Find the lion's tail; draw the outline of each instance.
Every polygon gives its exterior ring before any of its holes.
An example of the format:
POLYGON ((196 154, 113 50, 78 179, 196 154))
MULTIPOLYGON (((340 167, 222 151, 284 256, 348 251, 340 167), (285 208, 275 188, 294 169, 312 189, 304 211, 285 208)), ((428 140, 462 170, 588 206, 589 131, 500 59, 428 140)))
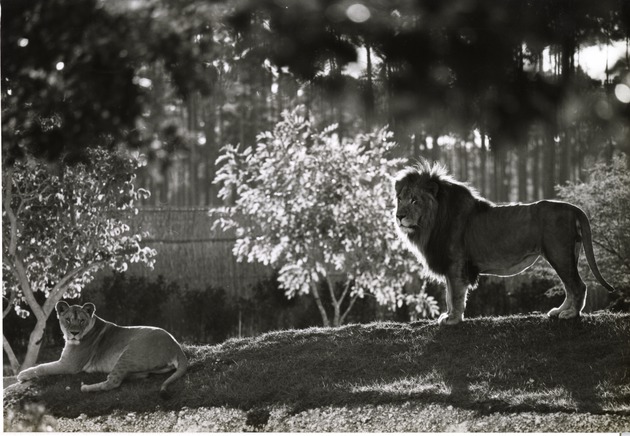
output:
POLYGON ((187 370, 188 366, 188 360, 180 348, 177 358, 176 369, 174 373, 169 376, 163 383, 160 388, 160 397, 168 399, 169 395, 167 391, 167 387, 176 380, 183 376, 187 370))
POLYGON ((602 286, 604 286, 610 293, 616 293, 616 290, 604 279, 599 270, 595 258, 593 248, 591 227, 588 218, 582 209, 574 206, 577 213, 578 223, 578 230, 581 234, 586 258, 589 266, 594 275, 602 286))

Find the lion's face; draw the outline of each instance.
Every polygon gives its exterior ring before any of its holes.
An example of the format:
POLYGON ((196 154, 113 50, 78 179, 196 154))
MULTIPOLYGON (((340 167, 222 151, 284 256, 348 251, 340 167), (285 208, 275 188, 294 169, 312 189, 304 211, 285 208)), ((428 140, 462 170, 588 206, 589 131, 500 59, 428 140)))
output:
POLYGON ((94 318, 95 306, 91 302, 81 306, 76 305, 70 306, 65 301, 60 301, 56 306, 57 313, 61 329, 67 342, 74 343, 79 343, 80 341, 94 325, 94 318))
POLYGON ((401 232, 411 235, 424 230, 429 230, 433 227, 433 223, 437 207, 437 203, 434 191, 431 186, 425 186, 403 179, 396 182, 396 194, 397 198, 396 215, 396 223, 401 232))

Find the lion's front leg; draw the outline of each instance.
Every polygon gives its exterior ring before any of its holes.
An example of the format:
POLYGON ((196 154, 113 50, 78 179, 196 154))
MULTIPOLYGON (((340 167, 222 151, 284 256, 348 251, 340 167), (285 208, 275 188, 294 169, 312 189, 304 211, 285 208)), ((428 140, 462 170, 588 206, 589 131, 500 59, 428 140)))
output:
POLYGON ((446 280, 446 294, 447 312, 440 315, 438 322, 441 325, 453 325, 463 321, 465 307, 466 297, 468 286, 463 280, 449 276, 446 280))

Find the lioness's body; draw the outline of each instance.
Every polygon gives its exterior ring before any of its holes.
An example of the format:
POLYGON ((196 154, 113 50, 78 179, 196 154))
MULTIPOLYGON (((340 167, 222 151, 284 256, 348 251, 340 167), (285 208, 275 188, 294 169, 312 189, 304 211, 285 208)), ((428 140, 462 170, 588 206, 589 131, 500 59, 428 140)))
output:
POLYGON ((75 374, 81 372, 101 372, 110 374, 105 382, 88 385, 82 385, 81 390, 85 392, 112 389, 118 387, 125 378, 138 378, 145 377, 152 373, 163 373, 177 369, 161 386, 160 393, 164 394, 168 385, 185 373, 188 363, 181 347, 173 337, 163 329, 143 326, 125 327, 103 320, 94 314, 94 306, 90 303, 83 306, 68 306, 64 301, 57 303, 57 312, 66 342, 59 361, 39 365, 21 372, 18 376, 18 381, 25 381, 37 377, 56 374, 75 374))
POLYGON ((588 218, 580 208, 565 202, 555 201, 542 201, 530 204, 497 205, 482 198, 466 186, 450 178, 440 168, 423 165, 418 169, 410 168, 397 175, 395 186, 397 198, 396 222, 398 232, 412 250, 434 275, 445 280, 447 287, 447 313, 441 315, 439 322, 443 324, 455 324, 463 319, 467 290, 475 285, 480 274, 506 276, 518 274, 528 268, 541 256, 545 257, 558 274, 565 287, 566 297, 562 305, 550 311, 548 315, 569 318, 579 316, 585 304, 586 286, 578 273, 578 258, 583 244, 589 266, 600 283, 610 291, 615 291, 601 276, 595 261, 588 218))

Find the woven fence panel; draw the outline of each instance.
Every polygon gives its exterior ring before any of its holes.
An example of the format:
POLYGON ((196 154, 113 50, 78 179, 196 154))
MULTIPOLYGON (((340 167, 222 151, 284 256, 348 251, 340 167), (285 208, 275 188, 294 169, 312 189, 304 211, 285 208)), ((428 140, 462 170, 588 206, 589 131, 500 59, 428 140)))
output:
POLYGON ((132 233, 144 233, 143 243, 157 250, 156 264, 153 270, 137 264, 131 264, 127 273, 140 276, 153 277, 161 275, 169 281, 174 281, 183 286, 201 289, 211 286, 224 289, 230 297, 248 297, 254 284, 272 274, 272 269, 261 264, 238 263, 232 252, 235 239, 234 235, 223 231, 219 228, 212 230, 217 214, 201 208, 146 208, 140 210, 129 224, 132 233))

